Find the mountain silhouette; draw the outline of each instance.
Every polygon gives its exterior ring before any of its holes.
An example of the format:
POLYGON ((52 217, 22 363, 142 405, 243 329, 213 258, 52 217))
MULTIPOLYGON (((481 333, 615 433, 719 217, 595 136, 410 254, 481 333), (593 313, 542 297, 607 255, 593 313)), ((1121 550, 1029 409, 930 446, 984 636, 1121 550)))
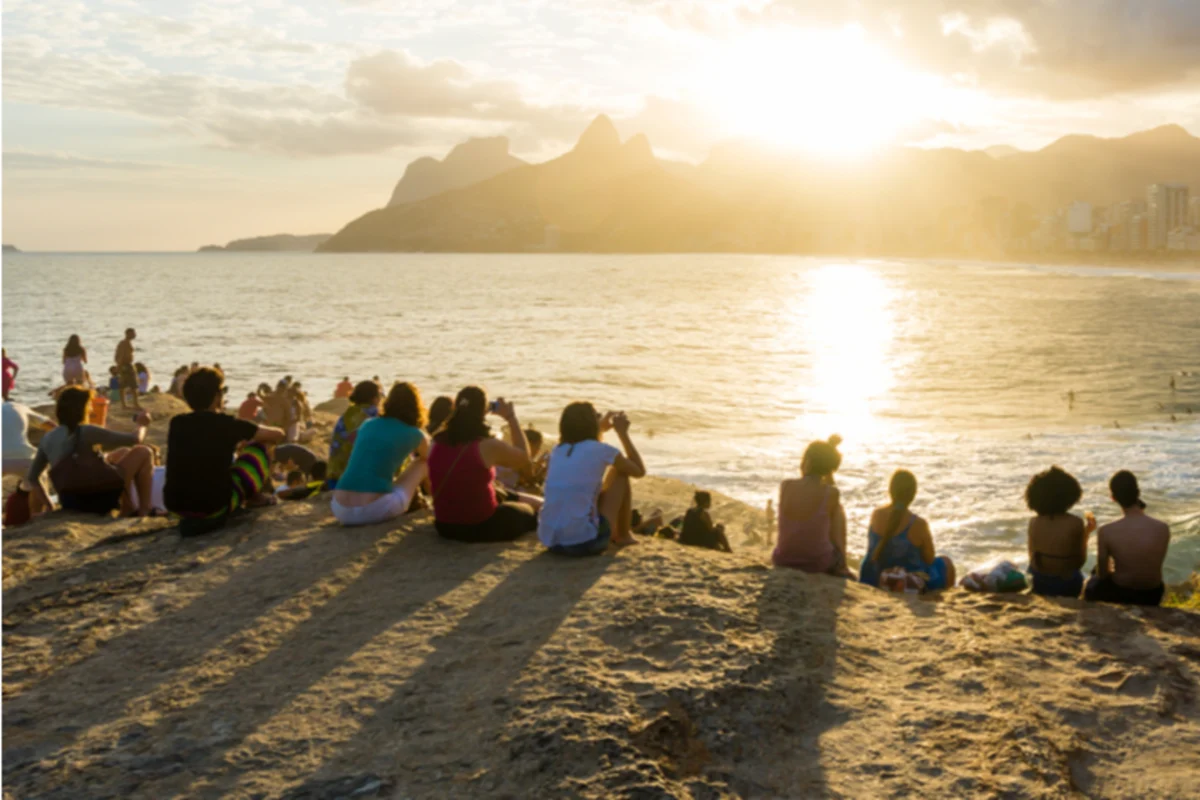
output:
POLYGON ((524 164, 472 184, 368 213, 348 224, 320 247, 320 251, 534 251, 539 250, 643 252, 733 251, 758 252, 836 252, 911 255, 968 251, 993 255, 1037 226, 1037 217, 1083 199, 1099 206, 1144 197, 1149 184, 1167 181, 1189 184, 1200 194, 1200 140, 1175 124, 1116 138, 1068 135, 1037 151, 1000 150, 1001 158, 982 150, 898 148, 854 164, 771 150, 746 142, 724 142, 697 166, 659 160, 641 133, 622 142, 613 122, 603 114, 591 122, 570 151, 542 164, 524 164))
POLYGON ((393 206, 425 199, 448 190, 469 186, 525 164, 525 162, 509 153, 509 142, 506 137, 498 136, 485 138, 473 138, 454 147, 444 159, 440 160, 430 157, 424 157, 411 162, 395 188, 388 205, 393 206))
POLYGON ((198 252, 314 252, 318 246, 331 237, 329 233, 305 235, 278 234, 234 240, 223 246, 217 245, 206 245, 200 248, 198 252))

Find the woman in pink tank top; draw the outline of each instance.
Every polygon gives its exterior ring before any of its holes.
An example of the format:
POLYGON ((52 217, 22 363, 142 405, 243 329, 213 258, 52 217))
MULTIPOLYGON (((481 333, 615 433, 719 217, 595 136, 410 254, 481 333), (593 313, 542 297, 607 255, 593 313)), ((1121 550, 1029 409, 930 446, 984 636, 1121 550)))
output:
POLYGON ((432 488, 436 530, 444 537, 464 542, 486 542, 509 541, 536 529, 538 501, 534 498, 495 490, 495 467, 500 466, 520 471, 530 465, 528 446, 513 406, 498 398, 492 411, 504 418, 514 433, 512 445, 491 437, 485 418, 490 406, 483 390, 477 387, 466 387, 457 395, 452 412, 441 429, 435 434, 429 458, 429 475, 432 488))
POLYGON ((834 436, 828 441, 812 442, 806 450, 801 465, 802 476, 799 480, 791 479, 781 482, 778 510, 778 537, 772 560, 776 566, 787 567, 814 573, 826 573, 842 576, 846 574, 845 549, 845 519, 838 490, 831 477, 840 465, 841 456, 837 449, 841 437, 834 436))

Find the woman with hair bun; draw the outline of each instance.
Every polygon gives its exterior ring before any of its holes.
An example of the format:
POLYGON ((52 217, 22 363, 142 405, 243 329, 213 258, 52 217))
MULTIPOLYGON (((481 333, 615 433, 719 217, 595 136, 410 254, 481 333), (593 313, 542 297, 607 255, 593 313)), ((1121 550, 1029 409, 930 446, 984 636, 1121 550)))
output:
POLYGON ((841 463, 841 455, 837 448, 842 438, 835 435, 824 441, 814 441, 806 448, 801 464, 801 479, 786 479, 781 483, 778 507, 778 529, 777 544, 773 554, 773 563, 777 566, 793 568, 812 573, 824 573, 847 577, 845 554, 846 548, 845 517, 833 476, 841 463))
POLYGON ((899 567, 911 574, 915 573, 925 576, 924 590, 934 591, 953 587, 956 582, 956 567, 947 556, 937 556, 933 540, 928 523, 909 509, 917 493, 917 478, 908 470, 896 470, 889 483, 890 504, 877 509, 873 512, 868 533, 868 547, 860 569, 860 582, 878 587, 881 574, 888 569, 899 567))

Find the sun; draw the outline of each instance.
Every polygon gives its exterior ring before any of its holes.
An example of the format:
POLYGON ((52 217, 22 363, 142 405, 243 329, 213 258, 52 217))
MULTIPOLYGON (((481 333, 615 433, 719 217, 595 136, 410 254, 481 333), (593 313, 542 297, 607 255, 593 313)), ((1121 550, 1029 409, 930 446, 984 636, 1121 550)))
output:
POLYGON ((850 27, 834 31, 785 29, 744 34, 718 49, 697 72, 696 89, 729 135, 756 140, 775 148, 794 149, 831 157, 858 157, 889 144, 925 116, 935 87, 901 66, 867 40, 861 29, 850 27))

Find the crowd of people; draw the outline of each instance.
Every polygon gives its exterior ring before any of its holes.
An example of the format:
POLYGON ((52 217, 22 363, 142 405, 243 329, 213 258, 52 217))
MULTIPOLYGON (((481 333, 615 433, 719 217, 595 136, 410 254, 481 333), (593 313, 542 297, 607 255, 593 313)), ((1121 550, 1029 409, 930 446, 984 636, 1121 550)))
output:
MULTIPOLYGON (((692 509, 666 527, 658 510, 645 518, 635 509, 633 481, 647 472, 632 438, 630 418, 620 410, 601 413, 589 402, 571 402, 560 414, 558 443, 544 451, 542 433, 522 425, 514 403, 471 385, 426 407, 416 386, 398 381, 385 393, 378 379, 353 383, 346 376, 334 391, 347 405, 333 429, 326 458, 302 445, 313 412, 300 383, 286 376, 273 387, 264 383, 242 401, 235 415, 226 414, 226 386, 220 365, 179 367, 168 391, 181 397, 192 410, 170 419, 165 466, 156 469, 157 450, 144 442, 150 415, 138 410, 133 433, 119 433, 88 422, 94 396, 82 342, 73 335, 63 352, 64 386, 55 391, 57 424, 6 398, 18 369, 5 357, 4 472, 21 474, 31 515, 52 509, 51 486, 64 510, 143 516, 161 514, 159 505, 177 516, 183 536, 216 531, 240 510, 329 491, 332 515, 344 526, 376 525, 430 506, 438 535, 459 542, 505 542, 533 532, 550 552, 566 556, 589 556, 638 542, 635 534, 662 534, 684 545, 732 552, 726 530, 711 517, 712 495, 697 491, 692 509), (46 431, 35 449, 27 441, 30 426, 46 431), (489 420, 503 422, 503 435, 494 435, 489 420), (611 431, 620 446, 603 441, 611 431)), ((842 461, 838 437, 811 443, 804 452, 798 478, 784 480, 779 487, 773 562, 778 567, 850 578, 875 586, 933 592, 957 585, 956 564, 937 551, 929 522, 912 510, 919 484, 911 471, 897 470, 889 482, 889 502, 871 512, 863 560, 856 575, 848 563, 846 514, 835 477, 842 461)), ((1098 529, 1096 572, 1087 581, 1082 573, 1096 521, 1069 513, 1083 495, 1077 479, 1055 466, 1031 479, 1024 498, 1033 513, 1027 537, 1034 594, 1156 606, 1163 597, 1162 569, 1170 538, 1168 525, 1146 514, 1136 477, 1124 470, 1113 475, 1109 489, 1123 516, 1098 529)), ((122 404, 138 408, 137 395, 148 390, 150 373, 134 357, 135 330, 129 329, 116 349, 113 386, 122 404)))

